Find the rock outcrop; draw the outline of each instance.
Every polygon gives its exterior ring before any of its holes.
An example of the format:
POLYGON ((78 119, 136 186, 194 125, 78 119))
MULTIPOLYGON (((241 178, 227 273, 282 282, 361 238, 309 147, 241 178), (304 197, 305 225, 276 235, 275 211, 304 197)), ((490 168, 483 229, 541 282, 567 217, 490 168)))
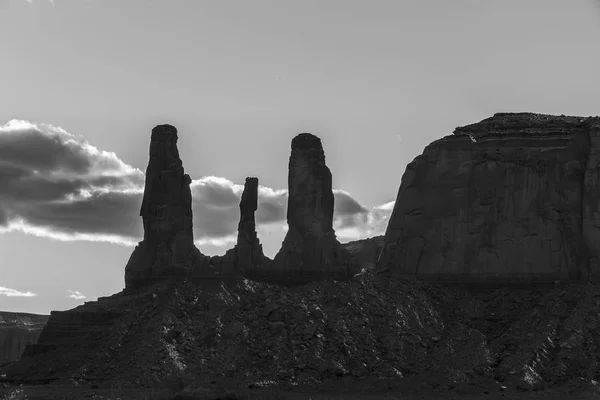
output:
POLYGON ((211 262, 218 273, 225 275, 231 274, 241 276, 258 277, 262 270, 268 269, 272 261, 264 255, 262 246, 257 236, 255 218, 255 213, 258 207, 258 178, 254 177, 248 177, 245 181, 244 190, 242 194, 239 206, 240 208, 240 221, 238 225, 238 231, 237 242, 234 248, 227 251, 225 255, 212 257, 211 262))
POLYGON ((530 284, 595 279, 600 278, 600 155, 600 118, 569 117, 523 113, 500 113, 478 123, 455 129, 454 134, 433 142, 407 166, 385 236, 385 243, 378 262, 378 270, 413 275, 430 280, 482 285, 489 284, 530 284))
POLYGON ((288 179, 289 192, 287 214, 288 231, 280 249, 274 259, 273 267, 276 275, 286 280, 301 281, 330 277, 343 278, 348 277, 358 270, 356 262, 346 250, 342 248, 336 237, 333 227, 334 198, 332 188, 332 175, 325 163, 325 156, 320 138, 308 133, 301 133, 292 140, 288 179))
POLYGON ((8 312, 0 311, 0 365, 19 360, 23 352, 27 345, 31 345, 36 343, 41 332, 48 319, 47 315, 8 312))
POLYGON ((150 150, 150 158, 146 173, 145 187, 140 214, 143 220, 144 238, 135 249, 126 266, 125 273, 126 288, 138 287, 166 277, 181 276, 204 275, 209 267, 209 257, 202 255, 193 242, 191 194, 190 189, 191 177, 185 173, 178 151, 177 144, 178 137, 176 128, 170 125, 158 125, 152 131, 150 150))
POLYGON ((384 243, 384 235, 344 243, 342 243, 342 247, 350 253, 357 261, 361 269, 363 268, 371 270, 375 269, 379 255, 384 243))

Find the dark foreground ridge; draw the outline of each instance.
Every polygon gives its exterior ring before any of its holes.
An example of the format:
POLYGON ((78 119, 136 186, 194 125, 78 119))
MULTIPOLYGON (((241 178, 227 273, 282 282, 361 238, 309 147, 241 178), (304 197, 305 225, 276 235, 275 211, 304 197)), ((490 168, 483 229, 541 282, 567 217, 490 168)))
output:
POLYGON ((152 142, 142 212, 145 236, 126 267, 127 290, 64 312, 53 312, 36 345, 28 346, 21 361, 0 368, 0 376, 14 383, 43 383, 65 380, 89 385, 117 381, 139 387, 162 385, 207 389, 214 381, 235 380, 245 385, 305 383, 343 389, 354 381, 384 382, 387 388, 413 379, 445 398, 449 392, 479 395, 493 392, 544 390, 561 385, 594 385, 600 378, 600 292, 598 259, 600 234, 595 222, 600 216, 600 119, 519 113, 499 114, 431 143, 406 169, 385 236, 341 245, 334 235, 332 179, 319 138, 305 133, 293 139, 289 167, 288 233, 274 261, 265 257, 257 237, 254 215, 258 205, 258 178, 248 178, 241 198, 237 245, 221 257, 203 257, 192 244, 189 184, 176 149, 177 136, 174 128, 157 127, 152 142), (461 287, 456 282, 477 289, 501 286, 498 290, 482 291, 461 287))

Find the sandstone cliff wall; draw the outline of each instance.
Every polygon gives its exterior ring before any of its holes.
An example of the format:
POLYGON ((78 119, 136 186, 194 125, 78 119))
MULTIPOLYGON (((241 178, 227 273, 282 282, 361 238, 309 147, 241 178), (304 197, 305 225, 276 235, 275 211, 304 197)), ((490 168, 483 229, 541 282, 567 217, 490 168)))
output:
POLYGON ((48 319, 48 315, 41 315, 21 313, 4 312, 0 312, 0 365, 19 360, 26 346, 31 345, 36 343, 44 326, 48 319))
POLYGON ((499 114, 475 124, 455 129, 455 133, 432 143, 407 166, 385 236, 385 243, 378 261, 378 270, 418 276, 427 280, 473 283, 522 284, 549 283, 558 280, 568 281, 585 280, 598 275, 600 240, 600 155, 600 119, 519 113, 515 114, 499 114))

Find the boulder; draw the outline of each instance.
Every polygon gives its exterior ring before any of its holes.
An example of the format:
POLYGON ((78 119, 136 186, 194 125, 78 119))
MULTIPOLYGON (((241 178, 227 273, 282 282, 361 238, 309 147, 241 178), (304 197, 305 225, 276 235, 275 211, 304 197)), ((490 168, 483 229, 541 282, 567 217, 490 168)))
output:
POLYGON ((479 285, 553 285, 555 281, 577 281, 599 276, 600 204, 600 156, 600 118, 557 116, 526 113, 500 113, 478 123, 458 128, 450 135, 432 143, 408 165, 402 179, 393 211, 385 235, 385 241, 377 266, 378 271, 412 275, 428 280, 479 285))
POLYGON ((334 198, 332 188, 332 175, 325 163, 325 156, 320 138, 308 133, 301 133, 292 140, 288 179, 289 192, 287 214, 288 231, 273 263, 274 273, 280 278, 290 281, 306 281, 327 277, 346 279, 358 270, 357 262, 340 244, 336 237, 333 225, 334 198))
POLYGON ((125 288, 139 287, 167 277, 202 275, 209 273, 209 257, 203 255, 194 245, 193 234, 191 195, 190 189, 191 177, 185 173, 177 148, 178 137, 176 128, 170 125, 158 125, 152 131, 149 163, 146 171, 145 186, 140 215, 143 219, 144 237, 132 254, 125 268, 125 288))

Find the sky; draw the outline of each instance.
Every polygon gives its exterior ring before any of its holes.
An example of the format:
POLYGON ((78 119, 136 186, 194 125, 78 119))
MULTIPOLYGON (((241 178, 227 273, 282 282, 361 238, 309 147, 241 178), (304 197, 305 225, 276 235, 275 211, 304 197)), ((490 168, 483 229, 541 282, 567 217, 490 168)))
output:
POLYGON ((477 122, 498 112, 533 112, 589 116, 599 114, 600 4, 597 0, 233 0, 0 0, 0 310, 40 313, 66 309, 118 292, 124 288, 124 267, 143 230, 139 214, 151 129, 157 124, 172 124, 179 130, 179 151, 186 171, 192 178, 195 237, 199 249, 207 255, 222 254, 232 246, 239 215, 238 203, 245 176, 259 177, 258 233, 267 255, 273 257, 285 235, 287 171, 291 139, 300 132, 310 132, 322 138, 327 164, 332 172, 336 199, 334 227, 341 242, 383 234, 406 165, 431 142, 452 133, 455 127, 477 122))

